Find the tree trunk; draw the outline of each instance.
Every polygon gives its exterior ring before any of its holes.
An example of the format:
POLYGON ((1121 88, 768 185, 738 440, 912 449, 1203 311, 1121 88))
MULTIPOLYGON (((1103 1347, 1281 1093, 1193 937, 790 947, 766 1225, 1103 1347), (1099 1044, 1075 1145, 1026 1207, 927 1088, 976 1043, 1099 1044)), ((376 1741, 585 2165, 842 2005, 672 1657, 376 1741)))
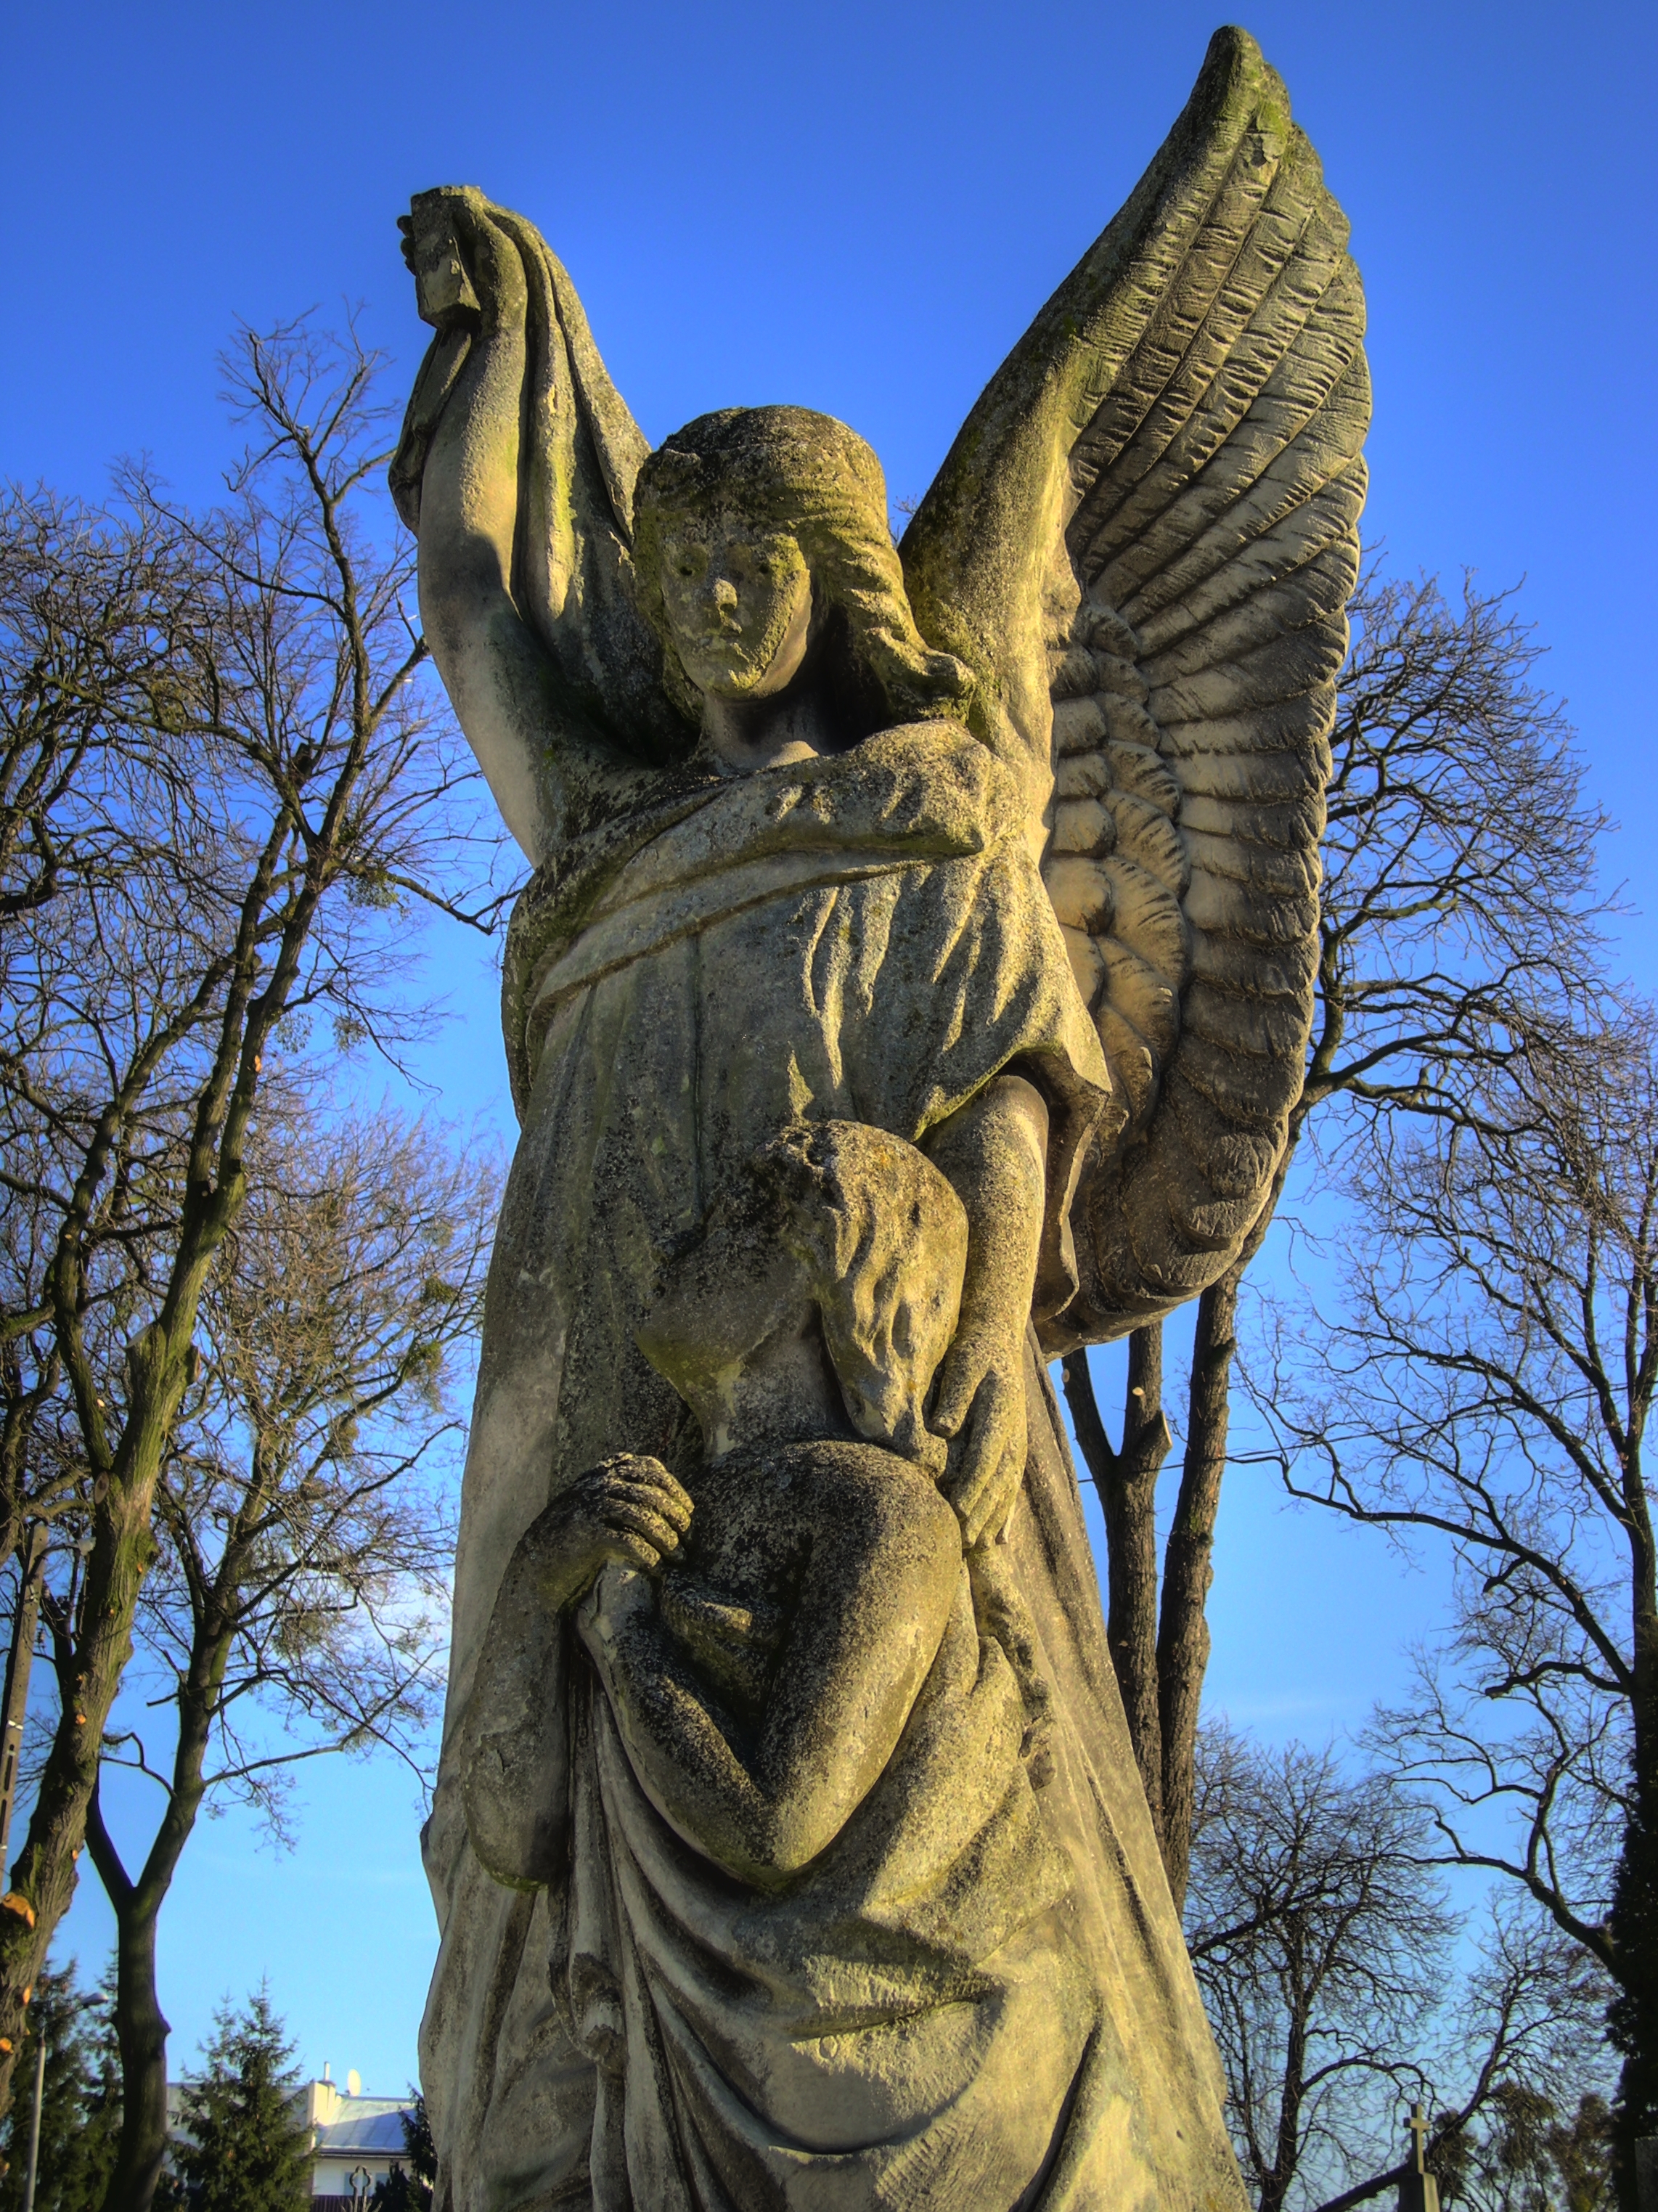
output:
POLYGON ((96 1783, 103 1732, 129 1656, 139 1591, 156 1548, 149 1515, 162 1442, 159 1433, 145 1479, 111 1490, 97 1515, 100 1532, 91 1555, 70 1680, 62 1686, 61 1711, 21 1851, 15 1863, 11 1895, 16 1899, 0 1917, 0 2033, 11 2047, 0 2053, 0 2107, 9 2097, 14 2050, 22 2037, 27 1994, 38 1978, 52 1936, 75 1892, 77 1861, 96 1783))
POLYGON ((45 1522, 34 1522, 21 1546, 19 1595, 15 1613, 13 1638, 6 1667, 3 1700, 0 1702, 0 1889, 3 1889, 32 1672, 34 1644, 46 1554, 47 1530, 45 1522))
MULTIPOLYGON (((333 854, 313 848, 260 993, 260 930, 291 823, 285 807, 277 811, 240 910, 235 959, 210 1076, 197 1096, 185 1197, 167 1285, 156 1316, 126 1346, 127 1406, 118 1443, 114 1443, 84 1335, 81 1241, 121 1119, 116 1103, 107 1104, 76 1186, 76 1206, 60 1234, 52 1270, 55 1326, 94 1486, 93 1540, 75 1638, 70 1679, 60 1682, 60 1716, 15 1874, 16 1908, 0 1914, 0 2114, 9 2106, 15 2048, 21 2038, 26 2004, 60 1919, 72 1899, 106 1723, 130 1656, 139 1594, 159 1547, 149 1522, 157 1481, 196 1356, 191 1340, 206 1276, 246 1199, 244 1148, 255 1107, 264 1051, 288 1004, 333 854)), ((336 781, 336 811, 342 818, 355 781, 355 769, 336 781)))
POLYGON ((3 1567, 23 1542, 29 1519, 29 1469, 35 1441, 37 1419, 56 1389, 61 1375, 58 1362, 50 1359, 33 1388, 26 1387, 15 1339, 27 1328, 27 1316, 7 1316, 0 1327, 0 1569, 3 1567))
POLYGON ((1156 1518, 1157 1478, 1173 1443, 1162 1407, 1162 1325, 1138 1330, 1131 1336, 1123 1448, 1114 1451, 1101 1419, 1084 1351, 1070 1354, 1062 1363, 1065 1389, 1082 1455, 1101 1498, 1107 1529, 1108 1638, 1134 1751, 1177 1911, 1184 1907, 1195 1801, 1195 1744, 1211 1641, 1205 1610, 1212 1576, 1212 1553, 1227 1451, 1230 1383, 1239 1283, 1260 1239, 1256 1237, 1238 1261, 1199 1300, 1188 1397, 1188 1430, 1175 1519, 1166 1547, 1159 1600, 1156 1518))
POLYGON ((1157 1584, 1156 1492, 1157 1475, 1173 1443, 1162 1406, 1162 1328, 1156 1323, 1133 1332, 1129 1340, 1129 1367, 1121 1450, 1112 1449, 1098 1411, 1084 1350, 1071 1354, 1061 1363, 1066 1394, 1085 1463, 1101 1499, 1107 1530, 1108 1638, 1134 1752, 1161 1851, 1163 1848, 1163 1767, 1157 1677, 1157 1584))
POLYGON ((1286 2047, 1284 2070, 1272 2166, 1260 2177, 1259 2212, 1280 2212, 1297 2178, 1302 2147, 1300 2117, 1305 2095, 1306 2018, 1303 2004, 1297 2001, 1292 2012, 1286 2047))
POLYGON ((122 2078, 122 2125, 117 2158, 104 2201, 104 2212, 147 2212, 158 2185, 167 2146, 167 2047, 169 2026, 159 2006, 155 1968, 157 1925, 165 1887, 128 1881, 106 1833, 95 1793, 88 1820, 88 1844, 115 1911, 118 1929, 116 2023, 122 2078))
POLYGON ((1175 1513, 1165 1552, 1157 1654, 1161 1750, 1164 1862, 1177 1910, 1183 1908, 1189 1865, 1191 1832, 1195 1807, 1195 1745, 1211 1639, 1205 1608, 1213 1575, 1212 1553, 1227 1454, 1230 1373, 1235 1348, 1238 1290, 1244 1263, 1240 1262, 1206 1290, 1199 1299, 1189 1383, 1187 1432, 1175 1513))
MULTIPOLYGON (((137 1881, 129 1877, 104 1822, 96 1784, 87 1812, 87 1843, 115 1915, 118 1931, 115 2021, 121 2062, 123 2121, 116 2165, 105 2197, 103 2212, 148 2212, 158 2184, 167 2145, 167 2043, 170 2026, 160 2008, 155 1966, 159 1917, 204 1798, 206 1758, 234 1632, 234 1620, 216 1603, 197 1616, 194 1644, 179 1693, 179 1733, 166 1810, 137 1881)), ((221 1578, 234 1578, 246 1550, 243 1533, 234 1529, 221 1563, 221 1578)))
POLYGON ((1614 1878, 1610 1923, 1618 1991, 1607 2011, 1611 2040, 1623 2058, 1613 2112, 1614 2176, 1620 2212, 1650 2212, 1637 2193, 1637 2146, 1643 2138, 1658 2136, 1658 1587, 1649 1512, 1637 1510, 1631 1515, 1633 1557, 1632 1805, 1614 1878))

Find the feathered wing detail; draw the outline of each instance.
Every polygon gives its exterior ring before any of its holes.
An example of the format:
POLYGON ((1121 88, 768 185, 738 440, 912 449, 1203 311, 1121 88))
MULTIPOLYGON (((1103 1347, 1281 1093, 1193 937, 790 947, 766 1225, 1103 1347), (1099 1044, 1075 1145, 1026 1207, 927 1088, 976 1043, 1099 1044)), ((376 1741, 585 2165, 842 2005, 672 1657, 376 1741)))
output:
POLYGON ((1050 304, 986 394, 905 540, 906 568, 925 630, 973 664, 988 702, 981 734, 1020 763, 1032 793, 1051 763, 1043 872, 1120 1094, 1079 1187, 1073 1218, 1081 1289, 1052 1333, 1053 1348, 1117 1335, 1193 1295, 1231 1264, 1269 1203, 1303 1067, 1315 969, 1319 842, 1348 598, 1357 577, 1369 396, 1361 283, 1346 251, 1347 227, 1278 79, 1242 32, 1218 33, 1189 106, 1123 213, 1050 304), (1040 642, 1052 730, 1042 732, 1034 654, 1040 642), (1007 539, 1024 530, 1023 562, 1009 561, 1007 539))

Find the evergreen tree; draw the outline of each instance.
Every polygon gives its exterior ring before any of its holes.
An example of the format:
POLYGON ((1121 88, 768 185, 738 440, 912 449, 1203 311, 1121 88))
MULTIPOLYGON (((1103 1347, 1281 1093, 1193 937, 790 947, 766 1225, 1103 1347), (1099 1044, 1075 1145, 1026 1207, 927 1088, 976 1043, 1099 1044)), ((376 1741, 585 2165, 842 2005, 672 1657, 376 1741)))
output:
POLYGON ((1561 2187, 1561 2212, 1609 2212, 1614 2203, 1613 2167, 1614 2139, 1612 2117, 1604 2099, 1592 2092, 1581 2097, 1576 2113, 1571 2122, 1557 2124, 1549 2130, 1548 2148, 1561 2187))
POLYGON ((216 2033, 206 2050, 206 2071, 184 2090, 179 2115, 183 2139, 176 2140, 172 2155, 176 2183, 166 2195, 197 2212, 303 2212, 310 2199, 311 2133, 294 2100, 300 2079, 289 2043, 263 1985, 240 2014, 226 2004, 216 2014, 216 2033))
POLYGON ((1448 2115, 1441 2115, 1430 2167, 1438 2175, 1441 2204, 1476 2212, 1615 2212, 1613 2117, 1604 2097, 1594 2091, 1581 2094, 1573 2117, 1561 2120, 1551 2096, 1520 2081, 1499 2082, 1491 2098, 1485 2128, 1445 2126, 1448 2115))
POLYGON ((29 2027, 19 2049, 13 2102, 0 2133, 5 2166, 0 2185, 0 2212, 15 2212, 21 2204, 26 2173, 39 2038, 44 2036, 46 2045, 35 2212, 100 2212, 118 2143, 121 2111, 118 2056, 107 2012, 100 1999, 76 1991, 74 1961, 60 1972, 43 1971, 29 2006, 29 2027))
POLYGON ((1630 2206, 1637 2203, 1636 2143, 1658 2131, 1658 1774, 1631 1774, 1623 1850, 1613 1887, 1610 1929, 1624 1972, 1607 2015, 1610 2039, 1625 2060, 1612 2118, 1620 2200, 1630 2206))
POLYGON ((376 2184, 371 2202, 374 2212, 431 2212, 438 2165, 423 2096, 411 2088, 411 2106, 401 2116, 408 2166, 395 2163, 387 2177, 376 2184))
POLYGON ((1493 2095, 1493 2121, 1478 2160, 1487 2200, 1501 2212, 1554 2212, 1551 2185, 1553 2176, 1548 2140, 1556 2110, 1547 2095, 1517 2081, 1501 2084, 1493 2095))

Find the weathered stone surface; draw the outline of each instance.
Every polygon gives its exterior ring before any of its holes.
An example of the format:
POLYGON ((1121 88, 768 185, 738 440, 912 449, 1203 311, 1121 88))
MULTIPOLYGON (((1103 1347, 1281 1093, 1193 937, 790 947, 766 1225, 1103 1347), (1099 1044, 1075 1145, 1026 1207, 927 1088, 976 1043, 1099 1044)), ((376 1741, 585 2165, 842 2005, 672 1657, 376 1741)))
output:
POLYGON ((447 2207, 855 2211, 878 2206, 1238 2212, 1215 2064, 1126 1739, 1077 1492, 1042 1357, 1166 1309, 1224 1270, 1265 1202, 1306 1032, 1321 781, 1362 477, 1362 307, 1340 219, 1276 80, 1242 33, 1219 33, 1190 105, 1142 186, 991 384, 896 552, 877 459, 845 425, 780 406, 704 416, 650 453, 607 378, 567 276, 529 226, 469 189, 422 194, 404 225, 422 313, 435 327, 392 477, 421 547, 422 613, 441 673, 511 829, 537 867, 510 932, 502 1010, 522 1131, 495 1252, 463 1506, 446 1747, 425 1850, 444 1936, 422 2045, 447 2207))

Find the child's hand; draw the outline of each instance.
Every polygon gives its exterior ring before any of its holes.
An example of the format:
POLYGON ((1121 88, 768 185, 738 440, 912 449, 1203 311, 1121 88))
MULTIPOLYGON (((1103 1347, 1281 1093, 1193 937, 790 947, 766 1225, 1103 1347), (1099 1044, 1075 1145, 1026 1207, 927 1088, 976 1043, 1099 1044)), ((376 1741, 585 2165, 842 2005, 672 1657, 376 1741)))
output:
POLYGON ((559 1607, 568 1607, 584 1595, 606 1564, 613 1563, 653 1576, 677 1549, 690 1524, 694 1501, 671 1473, 655 1458, 626 1453, 604 1461, 566 1486, 544 1510, 522 1540, 542 1595, 559 1607))

